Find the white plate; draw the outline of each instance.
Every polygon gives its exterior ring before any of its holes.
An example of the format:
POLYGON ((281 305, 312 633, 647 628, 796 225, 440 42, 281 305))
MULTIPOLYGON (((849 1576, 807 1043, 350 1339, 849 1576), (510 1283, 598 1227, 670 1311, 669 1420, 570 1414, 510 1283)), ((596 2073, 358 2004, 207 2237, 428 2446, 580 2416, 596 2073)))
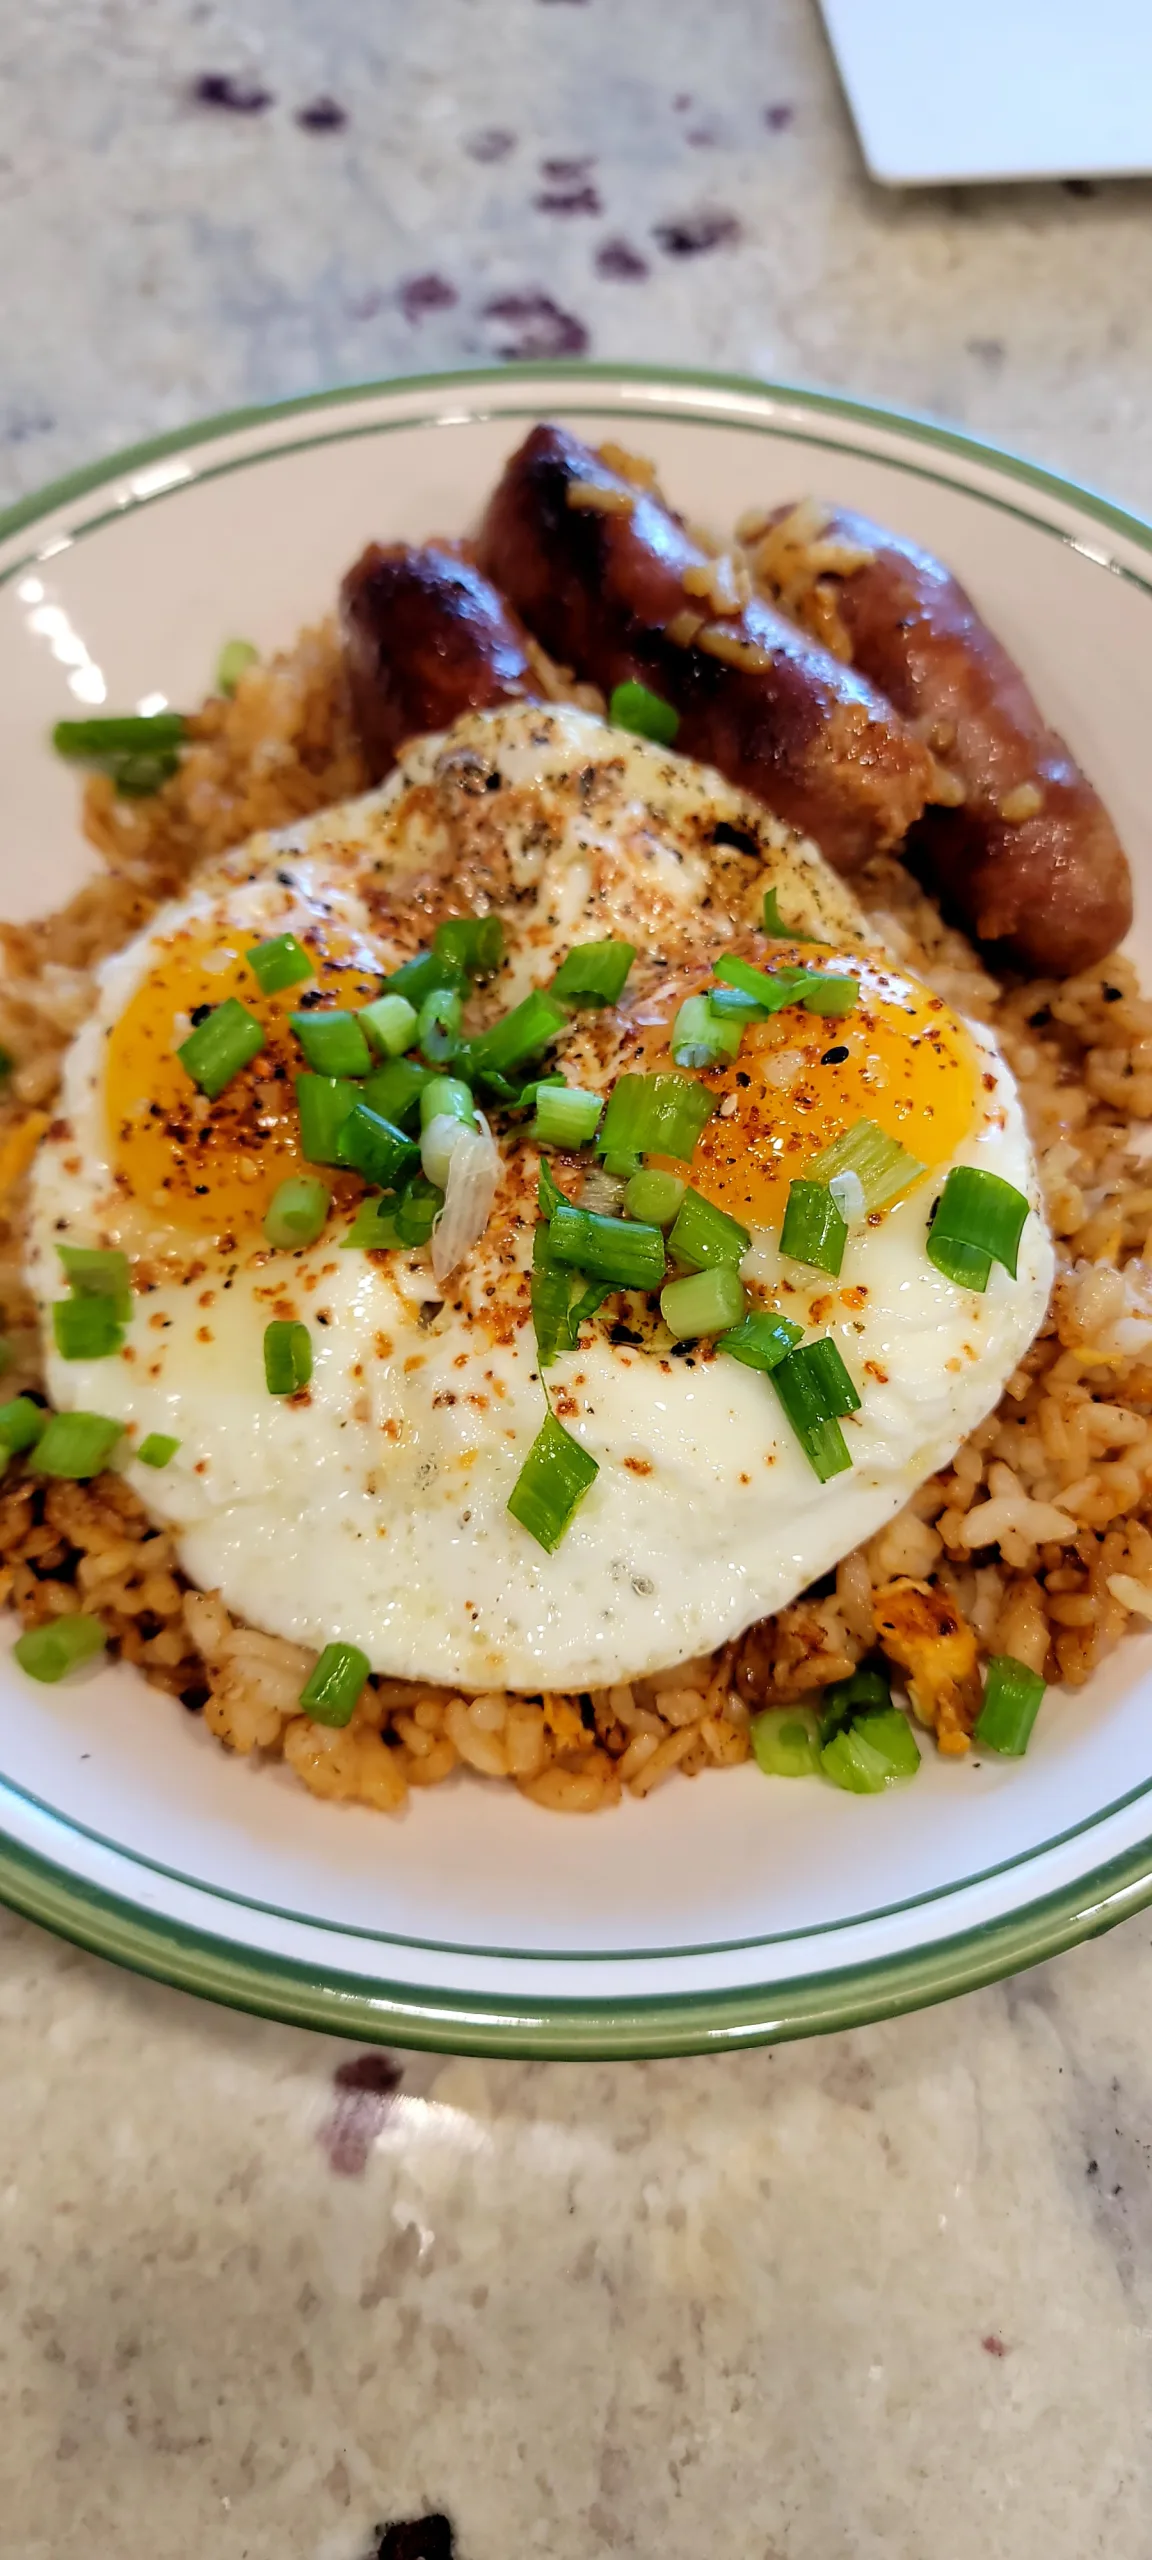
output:
MULTIPOLYGON (((846 2025, 950 1994, 1052 1952, 1152 1899, 1152 1637, 1127 1640, 1085 1694, 1050 1698, 1025 1762, 954 1765, 929 1754, 915 1787, 878 1800, 764 1782, 752 1767, 665 1791, 589 1823, 544 1816, 506 1789, 460 1778, 415 1801, 402 1821, 315 1801, 282 1771, 236 1763, 179 1707, 119 1669, 58 1689, 36 1688, 0 1655, 0 1893, 26 1912, 106 1954, 213 1997, 359 2036, 500 2052, 620 2055, 694 2049, 846 2025)), ((144 448, 45 492, 0 521, 0 777, 5 913, 27 915, 59 902, 89 868, 76 820, 76 781, 46 750, 48 724, 94 699, 125 708, 158 693, 178 704, 199 699, 223 637, 242 631, 270 649, 330 609, 338 576, 367 538, 462 530, 532 418, 557 415, 594 437, 613 432, 654 456, 671 495, 689 514, 727 524, 743 507, 815 490, 848 501, 926 542, 968 582, 1110 802, 1138 870, 1145 949, 1152 912, 1152 531, 1103 502, 966 439, 829 398, 714 378, 585 367, 411 380, 221 421, 144 448)))

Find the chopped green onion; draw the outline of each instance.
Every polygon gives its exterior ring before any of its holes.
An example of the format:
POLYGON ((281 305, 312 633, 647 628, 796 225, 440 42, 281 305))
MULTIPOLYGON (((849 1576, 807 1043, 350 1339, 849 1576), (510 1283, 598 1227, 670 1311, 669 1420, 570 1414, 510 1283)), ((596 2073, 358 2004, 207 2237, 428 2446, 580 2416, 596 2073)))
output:
POLYGON ((858 1667, 849 1677, 827 1685, 824 1689, 819 1721, 820 1742, 827 1742, 862 1710, 888 1710, 892 1705, 890 1684, 884 1674, 874 1667, 858 1667))
POLYGON ((853 1010, 861 998, 859 980, 847 975, 815 972, 810 974, 802 996, 802 1001, 807 1012, 818 1017, 839 1017, 853 1010))
POLYGON ((687 1186, 682 1178, 660 1170, 643 1170, 630 1177, 624 1196, 624 1206, 629 1216, 665 1230, 673 1224, 685 1195, 687 1186))
POLYGON ((385 993, 360 1010, 358 1018, 372 1049, 386 1058, 397 1058, 411 1045, 415 1037, 418 1018, 417 1010, 402 993, 385 993))
POLYGON ((268 1392, 274 1396, 289 1396, 307 1385, 312 1375, 312 1346, 307 1327, 301 1322, 276 1319, 267 1324, 264 1335, 264 1367, 268 1392))
POLYGON ((549 1412, 530 1450, 508 1500, 508 1510, 546 1552, 553 1552, 599 1472, 598 1464, 549 1412))
POLYGON ((475 1128, 478 1124, 472 1091, 468 1084, 457 1078, 432 1076, 423 1086, 419 1100, 420 1127, 427 1128, 435 1118, 452 1117, 467 1127, 475 1128))
POLYGON ((277 993, 316 975, 314 966, 309 956, 292 933, 288 932, 246 949, 245 956, 265 996, 277 993))
MULTIPOLYGON (((613 1088, 597 1142, 599 1152, 609 1161, 608 1170, 618 1169, 611 1160, 651 1154, 664 1155, 689 1163, 703 1128, 716 1108, 718 1097, 699 1081, 673 1071, 660 1074, 622 1076, 613 1088)), ((632 1163, 629 1173, 640 1169, 632 1163)))
POLYGON ((765 1008, 750 995, 736 988, 719 985, 708 990, 707 1001, 711 1015, 722 1023, 735 1024, 742 1033, 749 1024, 766 1018, 765 1008))
POLYGON ((747 1307, 746 1293, 732 1264, 720 1263, 669 1282, 660 1293, 661 1314, 670 1333, 679 1340, 724 1333, 739 1322, 747 1307))
POLYGON ((750 1733, 754 1757, 765 1775, 793 1778, 817 1774, 819 1769, 819 1740, 814 1716, 803 1708, 793 1706, 765 1710, 750 1720, 750 1733))
POLYGON ((435 1069, 441 1069, 454 1058, 460 1046, 463 1008, 461 995, 456 989, 441 987, 430 991, 421 1004, 417 1026, 417 1044, 426 1061, 435 1069))
POLYGON ((685 999, 679 1008, 673 1027, 670 1045, 676 1066, 693 1069, 712 1069, 725 1059, 737 1056, 743 1035, 743 1021, 734 1017, 727 1018, 712 1006, 706 994, 695 994, 685 999))
POLYGON ((862 1118, 809 1162, 806 1168, 807 1180, 828 1184, 847 1173, 856 1176, 862 1189, 866 1213, 878 1210, 925 1175, 926 1167, 870 1119, 862 1118))
POLYGON ((176 1051, 190 1078, 213 1101, 233 1079, 265 1046, 265 1034, 261 1025, 236 998, 229 998, 212 1010, 176 1051))
POLYGON ((563 1202, 553 1212, 548 1233, 552 1259, 576 1268, 615 1287, 641 1289, 658 1288, 665 1273, 665 1243, 660 1228, 606 1216, 563 1202))
POLYGON ((845 1221, 826 1184, 798 1178, 791 1183, 780 1239, 781 1252, 811 1268, 818 1269, 834 1277, 840 1274, 848 1231, 845 1221))
POLYGON ((389 1189, 416 1164, 419 1152, 416 1142, 363 1102, 356 1102, 341 1126, 337 1141, 337 1158, 340 1163, 355 1170, 368 1182, 389 1189))
POLYGON ((572 1205, 554 1177, 547 1161, 542 1159, 538 1167, 537 1203, 543 1217, 550 1219, 556 1208, 572 1205))
POLYGON ((259 662, 259 652, 251 641, 240 638, 227 641, 221 648, 217 662, 214 681, 216 693, 226 696, 233 696, 240 678, 249 667, 259 662))
POLYGON ((464 981, 464 973, 458 963, 435 950, 418 954, 398 968, 387 980, 384 993, 401 995, 418 1011, 425 998, 434 988, 448 986, 459 989, 464 981))
POLYGON ((106 1648, 105 1628, 97 1617, 81 1613, 74 1613, 51 1621, 27 1632, 18 1638, 13 1648, 14 1658, 25 1673, 40 1682, 56 1683, 69 1671, 94 1658, 106 1648))
POLYGON ((983 1704, 973 1734, 976 1741, 1010 1757, 1024 1755, 1046 1686, 1043 1677, 1011 1655, 993 1657, 988 1664, 983 1704))
POLYGON ((159 750, 176 748, 185 736, 187 721, 182 713, 166 711, 149 715, 119 715, 56 723, 52 732, 53 745, 61 756, 91 761, 141 752, 149 756, 159 750))
POLYGON ((348 1725, 370 1670, 369 1658, 357 1647, 339 1642, 332 1642, 325 1646, 299 1697, 299 1705, 311 1719, 333 1727, 348 1725))
POLYGON ((488 977, 498 969, 504 957, 504 926, 498 915, 467 915, 448 919, 436 927, 433 937, 433 955, 469 977, 488 977))
POLYGON ((715 964, 715 975, 724 983, 754 998, 769 1013, 774 1013, 793 1003, 802 1003, 809 1012, 819 1015, 838 1015, 850 1011, 859 1000, 859 981, 845 975, 831 975, 803 967, 782 967, 770 975, 753 967, 735 953, 724 953, 715 964))
POLYGON ((574 1149, 590 1143, 596 1132, 603 1107, 603 1097, 592 1092, 563 1085, 541 1084, 537 1092, 535 1117, 530 1134, 539 1142, 574 1149))
POLYGON ((608 716, 611 724, 662 745, 672 745, 679 731, 680 718, 674 707, 637 680, 627 680, 614 687, 609 699, 608 716))
POLYGON ((122 1250, 78 1247, 58 1244, 57 1251, 74 1297, 110 1299, 120 1320, 126 1322, 134 1310, 130 1267, 127 1256, 122 1250))
POLYGON ((715 1347, 766 1375, 773 1372, 802 1339, 803 1328, 784 1316, 771 1312, 753 1310, 732 1330, 719 1337, 715 1347))
POLYGON ((263 1223, 265 1237, 274 1246, 287 1249, 309 1245, 317 1239, 325 1224, 331 1204, 331 1195, 323 1183, 314 1177, 290 1177, 279 1185, 268 1206, 263 1223))
POLYGON ((412 1058, 400 1057, 377 1069, 364 1083, 361 1098, 397 1127, 408 1128, 418 1120, 421 1093, 433 1079, 431 1069, 412 1058))
POLYGON ((949 1279, 977 1290, 986 1288, 991 1260, 999 1262, 1015 1279, 1020 1238, 1031 1207, 1025 1195, 994 1172, 961 1165, 950 1170, 931 1221, 926 1247, 929 1260, 949 1279))
POLYGON ((178 1438, 163 1434, 153 1433, 146 1436, 136 1454, 141 1462, 156 1470, 166 1468, 181 1445, 178 1438))
POLYGON ((83 1480, 97 1475, 105 1465, 122 1433, 123 1427, 119 1421, 85 1411, 75 1411, 50 1415, 36 1445, 35 1457, 31 1462, 37 1471, 64 1479, 83 1480))
POLYGON ((143 798, 155 794, 178 771, 179 757, 173 750, 157 755, 137 755, 106 758, 104 768, 120 796, 143 798))
POLYGON ((106 1297, 77 1296, 58 1301, 51 1308, 55 1344, 60 1356, 66 1360, 97 1359, 109 1356, 121 1348, 125 1340, 124 1328, 113 1301, 106 1297))
POLYGON ((920 1766, 920 1753, 906 1718, 897 1709, 863 1715, 824 1744, 819 1757, 826 1775, 839 1787, 854 1793, 881 1793, 893 1780, 914 1775, 920 1766))
POLYGON ((751 1246, 751 1233, 739 1222, 689 1186, 686 1191, 668 1239, 668 1248, 673 1257, 691 1268, 702 1269, 721 1264, 737 1266, 751 1246))
POLYGON ((396 1223, 401 1245, 413 1247, 428 1243, 436 1220, 444 1205, 444 1193, 427 1179, 422 1172, 413 1171, 397 1196, 395 1210, 396 1223))
POLYGON ((462 1061, 467 1071, 483 1077, 490 1073, 503 1077, 551 1044, 568 1024, 568 1009, 548 992, 534 989, 524 1000, 468 1043, 462 1061))
POLYGON ((291 1027, 300 1043, 310 1068, 326 1077, 357 1077, 367 1073, 372 1063, 367 1040, 357 1016, 349 1012, 334 1010, 294 1013, 289 1018, 291 1027))
POLYGON ((816 941, 820 938, 800 932, 796 927, 785 922, 779 912, 777 891, 773 888, 764 892, 762 929, 766 936, 785 939, 795 943, 806 943, 816 941))
POLYGON ((357 1248, 368 1250, 394 1250, 403 1243, 396 1220, 396 1201, 369 1194, 361 1201, 349 1230, 342 1240, 342 1249, 357 1248))
POLYGON ((860 1400, 834 1343, 828 1338, 796 1348, 772 1371, 772 1381, 788 1419, 821 1483, 851 1466, 851 1457, 839 1425, 839 1415, 858 1409, 860 1400))
POLYGON ((570 1005, 585 1006, 612 1005, 618 1003, 635 957, 635 947, 623 939, 606 939, 573 947, 566 955, 551 984, 550 994, 570 1005))
POLYGON ((549 1247, 549 1227, 542 1223, 536 1228, 533 1241, 533 1264, 530 1283, 530 1303, 540 1372, 553 1364, 560 1349, 573 1347, 568 1323, 574 1275, 569 1267, 553 1260, 549 1247))
POLYGON ((342 1161, 338 1151, 340 1132, 359 1099, 359 1089, 353 1081, 304 1072, 294 1080, 300 1120, 300 1137, 302 1153, 308 1162, 316 1164, 335 1164, 342 1161))
POLYGON ((10 1454, 26 1450, 36 1444, 42 1436, 50 1418, 45 1410, 28 1397, 20 1396, 0 1405, 0 1449, 10 1454))

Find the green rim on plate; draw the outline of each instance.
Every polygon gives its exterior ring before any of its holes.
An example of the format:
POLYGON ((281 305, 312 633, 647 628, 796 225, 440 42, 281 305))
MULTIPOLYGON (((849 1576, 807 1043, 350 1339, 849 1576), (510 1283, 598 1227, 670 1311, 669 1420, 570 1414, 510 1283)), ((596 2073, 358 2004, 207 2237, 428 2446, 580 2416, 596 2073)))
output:
MULTIPOLYGON (((1152 1900, 1152 1841, 1142 1841, 1087 1876, 1004 1916, 929 1944, 828 1972, 738 1989, 630 1997, 528 2001, 519 1986, 508 1995, 444 1992, 304 1964, 191 1927, 79 1878, 62 1864, 4 1836, 0 1828, 0 1897, 17 1910, 88 1949, 183 1990, 310 2028, 372 2041, 541 2058, 626 2058, 719 2049, 846 2028, 946 1999, 1055 1954, 1128 1918, 1152 1900)), ((536 382, 633 386, 781 404, 792 415, 781 431, 794 433, 797 411, 859 429, 897 430, 933 454, 952 455, 1078 510, 1152 556, 1152 527, 1106 499, 1024 460, 922 418, 814 391, 742 377, 654 367, 555 363, 436 374, 365 384, 220 416, 142 443, 50 484, 0 515, 0 543, 126 475, 225 436, 383 397, 452 392, 482 403, 484 388, 536 382)), ((723 418, 701 406, 695 414, 710 421, 771 434, 768 420, 723 418)), ((192 484, 184 479, 136 497, 145 506, 192 484)), ((990 491, 970 491, 982 504, 1011 504, 990 491)), ((688 404, 675 412, 688 423, 693 413, 688 404)), ((69 1828, 49 1815, 48 1829, 69 1828)))

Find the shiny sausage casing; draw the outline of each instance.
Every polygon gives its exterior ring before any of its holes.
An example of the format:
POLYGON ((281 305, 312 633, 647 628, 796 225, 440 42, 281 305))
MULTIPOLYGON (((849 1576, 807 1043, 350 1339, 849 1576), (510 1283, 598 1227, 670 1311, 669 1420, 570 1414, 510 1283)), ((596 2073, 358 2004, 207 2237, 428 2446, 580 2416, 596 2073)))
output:
POLYGON ((828 576, 854 664, 884 691, 907 720, 915 721, 964 790, 963 806, 930 808, 912 833, 906 850, 994 957, 1014 961, 1035 974, 1068 975, 1094 964, 1112 951, 1130 926, 1133 902, 1127 860, 1106 810, 1061 737, 1047 725, 1021 673, 955 578, 932 555, 850 510, 826 509, 812 540, 866 554, 858 566, 828 576), (1022 813, 1012 820, 1013 794, 1022 813))
POLYGON ((411 737, 441 731, 467 711, 483 710, 511 700, 539 698, 522 626, 485 577, 449 548, 370 544, 345 576, 340 591, 340 625, 354 717, 373 781, 383 778, 411 737))
POLYGON ((629 481, 563 428, 540 424, 510 461, 486 511, 478 546, 480 562, 551 654, 608 691, 627 679, 638 680, 674 706, 679 716, 677 748, 710 764, 815 839, 828 859, 842 871, 899 842, 924 806, 933 778, 932 756, 862 674, 846 667, 773 608, 759 601, 722 616, 684 588, 684 573, 708 571, 710 559, 656 494, 629 481), (694 612, 700 629, 684 641, 668 634, 694 612))

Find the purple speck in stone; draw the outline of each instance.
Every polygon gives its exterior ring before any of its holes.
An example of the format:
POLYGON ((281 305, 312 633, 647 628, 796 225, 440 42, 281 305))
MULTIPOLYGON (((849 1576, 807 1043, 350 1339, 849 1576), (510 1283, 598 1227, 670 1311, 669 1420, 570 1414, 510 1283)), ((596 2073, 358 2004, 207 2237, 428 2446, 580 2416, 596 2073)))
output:
POLYGON ((701 255, 718 247, 734 245, 741 238, 741 227, 734 214, 718 211, 706 211, 654 226, 654 238, 668 256, 683 258, 701 255))
POLYGON ((577 157, 545 157, 540 164, 540 174, 546 180, 563 183, 577 183, 586 178, 595 162, 595 154, 587 154, 577 157))
POLYGON ((627 240, 617 237, 604 241, 597 251, 594 262, 596 271, 600 276, 613 280, 637 280, 645 278, 650 272, 648 262, 627 240))
POLYGON ((190 94, 194 104, 239 115, 252 115, 260 113, 273 103, 272 93, 259 85, 257 81, 242 74, 209 72, 199 76, 192 84, 190 94))
POLYGON ((515 147, 516 137, 511 131, 498 128, 487 128, 479 131, 465 141, 464 148, 468 155, 481 164, 496 163, 506 158, 515 147))
POLYGON ((347 110, 334 99, 328 96, 321 96, 309 102, 297 111, 295 119, 297 125, 305 131, 322 133, 343 130, 349 121, 347 110))
POLYGON ((678 93, 673 100, 673 107, 675 111, 686 112, 692 108, 694 101, 691 93, 678 93))
POLYGON ((399 2064, 384 2051, 362 2053, 339 2065, 333 2075, 335 2101, 330 2114, 321 2126, 318 2137, 335 2175, 357 2178, 365 2173, 372 2146, 390 2114, 403 2078, 399 2064))
POLYGON ((685 129, 684 140, 689 146, 698 148, 715 147, 720 138, 718 130, 714 125, 702 124, 685 129))
POLYGON ((584 214, 598 217, 603 209, 599 195, 594 185, 587 181, 581 185, 543 191, 533 199, 534 209, 560 215, 584 214))
POLYGON ((408 322, 415 324, 429 313, 453 307, 459 299, 456 288, 445 279, 434 273, 425 273, 409 279, 399 286, 398 297, 401 309, 408 322))
POLYGON ((498 323, 506 333, 495 352, 504 360, 546 359, 586 354, 590 343, 588 330, 580 319, 562 309, 547 293, 537 289, 493 297, 482 307, 485 319, 498 323))
POLYGON ((770 132, 780 132, 789 128, 794 121, 795 111, 793 105, 783 102, 776 102, 766 106, 763 111, 763 122, 770 132))

